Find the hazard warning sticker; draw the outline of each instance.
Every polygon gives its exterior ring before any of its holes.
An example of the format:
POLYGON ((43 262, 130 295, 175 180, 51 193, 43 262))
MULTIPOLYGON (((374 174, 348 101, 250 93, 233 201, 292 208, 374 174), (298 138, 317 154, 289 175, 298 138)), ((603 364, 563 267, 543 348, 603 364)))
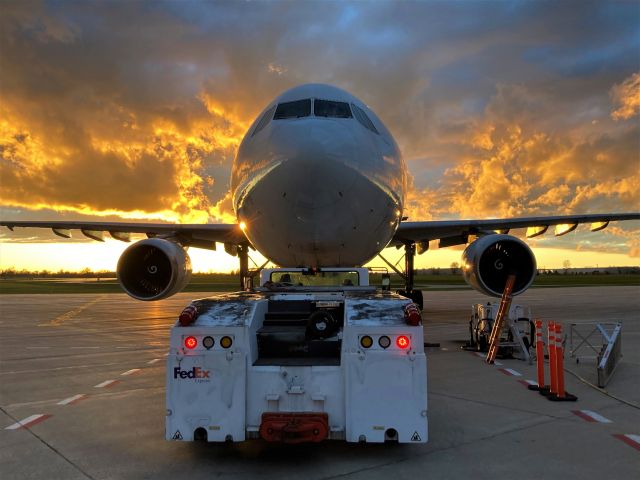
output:
POLYGON ((411 441, 417 441, 417 442, 421 441, 421 438, 417 431, 415 431, 411 438, 411 441))
POLYGON ((183 438, 179 430, 178 429, 172 438, 172 440, 183 440, 183 438))

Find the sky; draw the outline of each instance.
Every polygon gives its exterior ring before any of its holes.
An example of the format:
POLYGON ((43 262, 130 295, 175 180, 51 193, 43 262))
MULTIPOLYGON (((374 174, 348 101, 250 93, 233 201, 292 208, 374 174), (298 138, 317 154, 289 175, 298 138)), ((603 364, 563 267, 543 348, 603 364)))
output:
MULTIPOLYGON (((236 222, 229 195, 230 166, 247 127, 274 96, 300 83, 330 83, 350 91, 376 111, 398 141, 411 175, 406 214, 410 220, 510 217, 530 215, 640 211, 640 4, 632 1, 494 2, 486 1, 448 2, 133 2, 28 1, 4 0, 0 17, 0 218, 7 220, 117 220, 192 223, 236 222)), ((0 231, 0 268, 67 270, 87 268, 113 270, 124 244, 114 241, 100 244, 80 238, 63 241, 47 230, 0 231)), ((575 266, 640 265, 640 222, 626 222, 592 234, 585 226, 559 239, 549 235, 531 241, 540 266, 557 269, 567 259, 575 266)), ((237 269, 237 261, 224 253, 191 250, 195 271, 237 269)), ((417 267, 446 266, 460 259, 460 249, 442 249, 418 256, 417 267)), ((384 251, 395 263, 400 252, 384 251)))

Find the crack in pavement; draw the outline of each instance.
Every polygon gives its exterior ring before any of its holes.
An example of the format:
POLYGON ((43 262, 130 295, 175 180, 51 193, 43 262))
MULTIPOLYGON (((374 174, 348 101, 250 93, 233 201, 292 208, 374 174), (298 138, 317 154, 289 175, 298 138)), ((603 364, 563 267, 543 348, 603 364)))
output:
MULTIPOLYGON (((96 480, 95 478, 85 471, 78 465, 71 460, 37 434, 28 427, 23 427, 23 429, 30 433, 34 437, 45 446, 65 461, 83 475, 87 478, 91 480, 96 480)), ((0 407, 0 411, 2 411, 8 417, 16 422, 19 422, 19 420, 6 411, 3 407, 0 407)))
POLYGON ((556 420, 554 417, 534 424, 515 428, 502 432, 448 446, 435 449, 431 451, 420 454, 414 454, 384 463, 370 466, 352 471, 320 478, 319 480, 329 480, 341 478, 345 478, 351 475, 369 471, 376 469, 398 464, 417 458, 425 458, 435 453, 439 453, 460 447, 464 447, 496 438, 506 434, 510 434, 547 424, 556 420))

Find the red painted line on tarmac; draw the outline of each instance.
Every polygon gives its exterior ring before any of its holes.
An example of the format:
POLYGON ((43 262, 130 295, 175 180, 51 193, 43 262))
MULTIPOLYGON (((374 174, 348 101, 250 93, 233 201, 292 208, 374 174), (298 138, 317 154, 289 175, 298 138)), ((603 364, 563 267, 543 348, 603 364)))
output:
POLYGON ((614 434, 613 437, 618 439, 622 441, 633 448, 640 451, 640 435, 626 434, 614 434))
POLYGON ((34 425, 42 422, 52 416, 48 414, 35 414, 37 415, 32 415, 28 417, 5 428, 5 430, 17 430, 21 429, 28 428, 34 425))
POLYGON ((588 422, 595 422, 596 420, 595 418, 591 417, 585 413, 580 410, 571 410, 571 414, 572 413, 575 415, 588 422))
POLYGON ((531 385, 537 385, 537 382, 536 382, 532 380, 517 380, 519 383, 528 388, 531 385))
POLYGON ((512 369, 506 368, 500 368, 497 370, 504 374, 510 376, 520 376, 522 375, 518 372, 512 369))
POLYGON ((595 412, 588 410, 575 410, 577 411, 572 411, 572 413, 588 422, 608 423, 612 423, 610 420, 595 412))
POLYGON ((588 422, 596 422, 596 420, 590 416, 587 415, 581 411, 577 410, 579 411, 572 411, 572 413, 579 417, 588 422))

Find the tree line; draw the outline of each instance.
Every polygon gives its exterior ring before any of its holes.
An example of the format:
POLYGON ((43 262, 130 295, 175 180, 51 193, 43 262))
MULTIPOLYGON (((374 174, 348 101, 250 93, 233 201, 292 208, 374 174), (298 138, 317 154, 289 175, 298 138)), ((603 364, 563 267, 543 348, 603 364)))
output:
MULTIPOLYGON (((8 268, 0 271, 0 279, 66 278, 89 278, 112 279, 116 277, 116 271, 101 270, 97 271, 86 268, 80 271, 73 271, 61 270, 55 271, 45 270, 33 270, 8 268)), ((538 269, 538 275, 591 275, 640 274, 640 267, 625 267, 585 268, 538 269)), ((424 276, 429 275, 462 275, 462 268, 455 262, 448 268, 436 267, 432 268, 416 269, 416 275, 424 276)), ((238 270, 226 273, 216 272, 200 272, 192 274, 194 279, 226 279, 238 275, 238 270)))

